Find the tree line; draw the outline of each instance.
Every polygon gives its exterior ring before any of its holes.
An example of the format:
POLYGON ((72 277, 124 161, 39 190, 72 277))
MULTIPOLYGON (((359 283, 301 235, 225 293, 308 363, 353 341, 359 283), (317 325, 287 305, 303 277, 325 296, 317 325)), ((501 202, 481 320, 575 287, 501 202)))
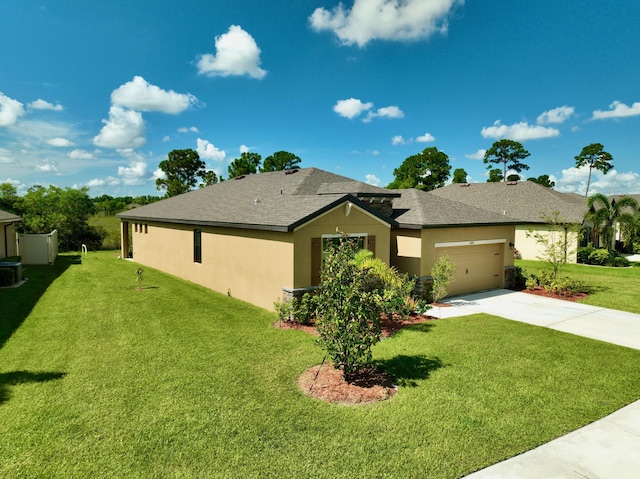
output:
MULTIPOLYGON (((394 170, 394 180, 386 187, 392 189, 415 188, 428 191, 444 186, 449 178, 451 169, 448 155, 434 147, 427 147, 422 152, 406 158, 400 166, 394 170)), ((520 181, 522 170, 528 170, 529 166, 522 161, 531 155, 519 142, 508 139, 497 140, 485 153, 483 160, 489 170, 487 182, 520 181), (508 171, 517 172, 507 176, 508 171)), ((589 174, 585 196, 588 196, 592 170, 599 170, 605 174, 613 168, 612 162, 613 158, 611 154, 605 151, 603 145, 599 143, 593 143, 583 148, 579 155, 575 156, 576 168, 588 166, 589 174)), ((528 180, 549 188, 554 188, 555 184, 547 174, 536 177, 529 177, 528 180)), ((456 168, 453 173, 452 183, 467 183, 468 173, 462 168, 456 168)))

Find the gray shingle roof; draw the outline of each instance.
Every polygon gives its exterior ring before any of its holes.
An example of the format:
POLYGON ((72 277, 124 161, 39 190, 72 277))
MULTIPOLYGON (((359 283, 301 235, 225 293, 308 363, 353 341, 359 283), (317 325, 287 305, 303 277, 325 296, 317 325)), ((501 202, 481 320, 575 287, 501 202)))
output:
POLYGON ((399 199, 394 200, 393 206, 394 212, 394 219, 399 223, 400 227, 413 228, 420 228, 454 226, 468 226, 510 224, 517 224, 523 222, 513 218, 444 198, 416 189, 399 190, 402 195, 399 199))
POLYGON ((118 214, 120 219, 208 225, 288 231, 345 201, 352 201, 390 224, 394 222, 389 218, 384 218, 356 198, 357 194, 389 196, 393 192, 314 168, 306 168, 287 172, 282 171, 256 174, 229 180, 118 214))
POLYGON ((549 216, 558 211, 561 217, 570 222, 582 223, 586 209, 586 198, 569 193, 562 193, 535 183, 527 181, 516 182, 453 184, 429 192, 433 195, 509 216, 528 223, 546 223, 540 216, 549 216))
POLYGON ((0 222, 2 223, 6 223, 22 221, 21 217, 9 212, 2 210, 0 210, 0 222))

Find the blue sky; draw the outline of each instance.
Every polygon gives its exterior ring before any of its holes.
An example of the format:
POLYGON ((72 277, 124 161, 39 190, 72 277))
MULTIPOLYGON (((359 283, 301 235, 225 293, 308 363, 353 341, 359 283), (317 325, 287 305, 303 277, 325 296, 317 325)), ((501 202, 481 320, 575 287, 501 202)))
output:
POLYGON ((195 148, 210 169, 226 176, 227 165, 244 151, 258 152, 263 158, 283 149, 302 157, 302 166, 321 168, 384 187, 393 179, 393 171, 405 158, 433 145, 448 155, 453 169, 464 168, 475 183, 487 181, 481 154, 500 138, 519 140, 531 154, 524 176, 552 175, 559 190, 584 193, 588 171, 575 169, 575 157, 585 145, 599 141, 614 156, 614 169, 606 175, 595 173, 589 192, 640 194, 640 2, 634 0, 535 2, 508 2, 493 0, 268 0, 187 0, 180 2, 164 0, 5 0, 0 3, 0 167, 0 182, 12 182, 22 195, 32 185, 89 186, 91 195, 160 195, 154 186, 159 164, 172 149, 195 148))

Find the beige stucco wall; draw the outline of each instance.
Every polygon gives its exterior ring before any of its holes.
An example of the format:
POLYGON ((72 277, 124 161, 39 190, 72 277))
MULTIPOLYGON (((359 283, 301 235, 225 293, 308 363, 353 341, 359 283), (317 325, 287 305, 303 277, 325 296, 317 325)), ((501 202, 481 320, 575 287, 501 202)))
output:
POLYGON ((421 266, 421 275, 425 276, 429 275, 432 268, 439 253, 435 247, 436 243, 453 242, 473 242, 485 240, 493 240, 504 239, 504 266, 513 266, 514 263, 513 252, 509 245, 515 243, 515 228, 511 225, 503 226, 487 226, 451 228, 422 229, 422 248, 423 260, 421 266))
POLYGON ((293 286, 293 234, 267 231, 229 228, 197 227, 202 230, 202 263, 194 263, 193 252, 194 230, 197 226, 145 223, 147 227, 146 234, 144 227, 139 227, 135 232, 135 222, 131 222, 133 250, 133 259, 140 264, 150 266, 217 291, 268 309, 272 309, 274 300, 282 296, 282 288, 293 286))
MULTIPOLYGON (((540 245, 533 236, 527 238, 527 234, 531 231, 535 234, 545 235, 549 235, 548 226, 537 224, 529 224, 525 225, 519 225, 516 227, 515 240, 515 247, 519 252, 522 259, 529 260, 538 260, 543 256, 544 250, 544 246, 540 245)), ((568 238, 568 246, 567 262, 572 263, 577 263, 577 250, 579 238, 578 233, 570 232, 568 238)))
MULTIPOLYGON (((437 257, 446 254, 453 256, 463 251, 467 254, 474 257, 464 261, 470 261, 469 270, 472 266, 478 271, 484 271, 484 266, 479 266, 475 258, 483 265, 488 253, 491 259, 494 252, 500 254, 495 259, 503 264, 494 264, 495 272, 499 275, 494 281, 494 273, 490 272, 488 276, 493 283, 490 287, 504 287, 505 281, 505 267, 514 265, 513 251, 509 245, 514 243, 515 235, 515 226, 501 226, 442 228, 415 230, 404 229, 394 230, 392 234, 392 265, 402 272, 406 272, 416 277, 429 277, 437 257), (454 246, 436 248, 436 244, 444 243, 461 243, 454 246), (486 246, 483 242, 489 242, 486 246)), ((454 294, 485 289, 486 283, 484 279, 476 285, 473 279, 476 275, 462 276, 449 287, 449 294, 454 294)), ((462 275, 463 271, 457 271, 455 275, 462 275)))
POLYGON ((298 228, 294 234, 295 260, 294 288, 304 288, 312 285, 311 276, 311 238, 318 238, 324 235, 334 235, 337 231, 348 234, 365 233, 369 236, 375 236, 376 245, 375 252, 376 257, 389 264, 390 258, 390 225, 376 217, 354 205, 349 209, 346 204, 342 204, 309 223, 298 228))
POLYGON ((283 288, 291 289, 311 286, 311 239, 326 234, 335 234, 336 229, 346 233, 363 233, 376 236, 376 256, 389 263, 389 225, 354 205, 347 216, 344 203, 292 232, 279 232, 231 228, 222 228, 130 221, 134 261, 163 271, 256 305, 271 310, 275 300, 283 297, 283 288), (194 228, 202 229, 202 263, 194 262, 193 254, 194 228))

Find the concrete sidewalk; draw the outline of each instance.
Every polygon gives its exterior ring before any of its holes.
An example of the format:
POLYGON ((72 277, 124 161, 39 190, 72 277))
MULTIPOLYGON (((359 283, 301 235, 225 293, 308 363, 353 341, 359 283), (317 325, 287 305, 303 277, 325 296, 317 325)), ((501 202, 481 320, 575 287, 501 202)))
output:
MULTIPOLYGON (((467 479, 635 479, 640 478, 640 401, 636 401, 606 417, 539 447, 467 476, 467 479)), ((433 308, 428 312, 431 316, 446 318, 479 313, 485 313, 636 349, 640 349, 640 315, 505 290, 495 290, 452 298, 447 301, 452 307, 433 308)))

